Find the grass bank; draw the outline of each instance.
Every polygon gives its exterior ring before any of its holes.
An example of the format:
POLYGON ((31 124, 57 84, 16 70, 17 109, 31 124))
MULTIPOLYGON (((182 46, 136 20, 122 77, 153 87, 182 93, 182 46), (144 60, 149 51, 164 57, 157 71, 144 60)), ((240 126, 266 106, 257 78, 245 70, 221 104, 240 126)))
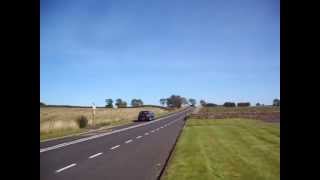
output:
POLYGON ((280 179, 280 132, 279 123, 267 123, 262 121, 245 119, 224 119, 216 120, 208 119, 204 120, 196 119, 189 119, 183 131, 167 167, 162 179, 167 180, 185 180, 189 179, 200 180, 252 180, 276 180, 280 179))

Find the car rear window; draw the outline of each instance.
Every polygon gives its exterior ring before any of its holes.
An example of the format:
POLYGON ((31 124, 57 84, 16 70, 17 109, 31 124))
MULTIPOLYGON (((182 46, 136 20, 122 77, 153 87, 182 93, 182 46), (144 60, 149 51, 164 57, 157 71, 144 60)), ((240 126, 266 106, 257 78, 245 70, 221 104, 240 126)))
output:
POLYGON ((149 112, 147 111, 141 111, 140 114, 147 114, 149 112))

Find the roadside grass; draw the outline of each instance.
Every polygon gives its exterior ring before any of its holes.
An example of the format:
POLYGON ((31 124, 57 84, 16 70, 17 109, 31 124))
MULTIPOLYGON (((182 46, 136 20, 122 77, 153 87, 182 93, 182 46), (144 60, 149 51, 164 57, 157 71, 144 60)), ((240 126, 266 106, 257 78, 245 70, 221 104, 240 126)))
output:
POLYGON ((183 180, 189 179, 202 180, 257 180, 276 180, 280 179, 280 129, 278 123, 267 123, 259 120, 239 119, 222 119, 216 120, 208 119, 204 120, 200 119, 191 119, 188 120, 175 149, 163 176, 162 179, 167 180, 183 180))
POLYGON ((164 109, 153 107, 131 108, 122 108, 118 109, 104 108, 97 108, 95 116, 95 127, 92 126, 93 122, 92 109, 90 108, 74 108, 52 107, 40 107, 40 140, 55 138, 69 135, 76 134, 87 131, 94 128, 95 129, 103 127, 109 128, 114 126, 128 124, 137 118, 139 112, 143 110, 149 110, 155 113, 156 117, 160 117, 175 111, 169 111, 164 109), (83 115, 87 117, 89 121, 88 127, 86 128, 80 129, 75 121, 78 116, 83 115))

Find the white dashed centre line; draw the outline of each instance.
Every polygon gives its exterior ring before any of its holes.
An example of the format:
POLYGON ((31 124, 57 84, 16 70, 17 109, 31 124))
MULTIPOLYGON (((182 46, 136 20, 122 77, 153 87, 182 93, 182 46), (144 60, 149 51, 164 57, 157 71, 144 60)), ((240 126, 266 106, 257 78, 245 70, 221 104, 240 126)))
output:
POLYGON ((58 173, 62 171, 72 167, 77 165, 74 163, 58 170, 56 170, 56 173, 58 173))
POLYGON ((95 154, 89 157, 89 159, 94 158, 102 154, 102 152, 95 154))
POLYGON ((149 135, 149 133, 145 133, 145 135, 149 135))
POLYGON ((133 141, 131 139, 124 142, 127 144, 133 141))
POLYGON ((119 145, 117 145, 109 149, 111 150, 115 149, 121 146, 119 145))
POLYGON ((138 139, 142 137, 143 136, 137 136, 136 138, 138 139))

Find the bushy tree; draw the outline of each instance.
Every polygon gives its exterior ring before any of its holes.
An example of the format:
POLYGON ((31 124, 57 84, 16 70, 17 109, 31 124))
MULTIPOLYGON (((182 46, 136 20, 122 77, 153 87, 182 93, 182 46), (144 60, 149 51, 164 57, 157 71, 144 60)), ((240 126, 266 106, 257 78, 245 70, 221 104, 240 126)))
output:
POLYGON ((136 107, 143 106, 143 101, 140 99, 132 99, 131 104, 132 107, 136 107))
POLYGON ((178 95, 173 95, 169 97, 166 102, 168 107, 169 107, 181 108, 181 104, 182 105, 184 100, 182 99, 184 98, 178 95))
POLYGON ((237 103, 237 106, 240 107, 249 107, 250 105, 250 103, 248 102, 241 102, 237 103))
POLYGON ((121 98, 117 98, 119 99, 116 99, 116 103, 115 104, 118 108, 121 107, 122 103, 122 99, 121 98))
POLYGON ((122 100, 121 98, 118 98, 116 101, 115 105, 119 108, 126 107, 127 107, 127 102, 122 100))
POLYGON ((257 108, 258 107, 262 105, 258 102, 259 103, 256 103, 257 108))
POLYGON ((111 99, 105 99, 106 105, 105 107, 109 108, 113 108, 113 100, 111 99))
POLYGON ((233 102, 226 102, 222 105, 225 107, 235 107, 237 105, 233 102))
POLYGON ((121 107, 124 107, 122 108, 127 107, 127 102, 125 101, 123 101, 121 107))
POLYGON ((202 100, 200 100, 200 102, 201 106, 205 106, 207 104, 206 101, 202 100))
POLYGON ((280 99, 274 99, 273 102, 273 106, 280 106, 280 99))
POLYGON ((40 102, 40 106, 46 106, 46 104, 42 102, 40 102))
POLYGON ((181 103, 185 105, 188 104, 188 100, 184 97, 181 98, 181 103))
POLYGON ((190 98, 189 101, 192 106, 195 106, 196 104, 196 100, 192 98, 190 98))
POLYGON ((166 103, 167 99, 163 98, 161 100, 160 98, 160 103, 163 107, 166 103))
POLYGON ((207 103, 206 102, 205 107, 217 107, 219 105, 212 103, 207 103))

